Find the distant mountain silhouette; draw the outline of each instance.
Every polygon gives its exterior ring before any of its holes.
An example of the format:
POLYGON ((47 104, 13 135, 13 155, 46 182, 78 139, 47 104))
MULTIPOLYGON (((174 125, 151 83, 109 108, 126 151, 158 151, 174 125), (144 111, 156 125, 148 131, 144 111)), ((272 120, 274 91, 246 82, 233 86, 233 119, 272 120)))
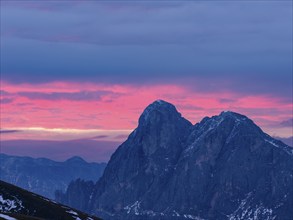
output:
POLYGON ((288 145, 289 146, 293 147, 293 136, 285 138, 279 137, 274 137, 275 139, 280 140, 284 143, 288 145))
POLYGON ((56 198, 54 192, 57 190, 65 191, 69 183, 73 180, 80 178, 87 180, 97 181, 102 174, 106 165, 105 163, 88 163, 79 157, 73 157, 63 162, 58 162, 44 158, 37 158, 13 156, 2 154, 0 154, 0 179, 7 182, 52 199, 56 198))
POLYGON ((78 206, 88 213, 93 213, 106 219, 121 219, 125 220, 136 219, 205 219, 220 220, 224 219, 235 220, 254 219, 269 220, 273 219, 288 220, 293 219, 293 149, 280 141, 276 140, 263 132, 253 121, 243 115, 228 111, 216 116, 204 118, 201 122, 193 125, 181 116, 172 104, 159 100, 148 106, 140 117, 138 126, 112 156, 100 180, 93 186, 85 182, 73 182, 64 196, 60 196, 64 203, 78 206), (79 198, 83 201, 79 204, 73 203, 79 198))

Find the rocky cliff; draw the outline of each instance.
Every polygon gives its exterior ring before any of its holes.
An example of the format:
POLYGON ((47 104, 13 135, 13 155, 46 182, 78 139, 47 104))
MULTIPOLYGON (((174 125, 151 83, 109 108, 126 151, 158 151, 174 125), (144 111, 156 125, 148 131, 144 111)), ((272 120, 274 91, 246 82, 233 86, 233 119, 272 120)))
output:
POLYGON ((292 148, 266 134, 250 119, 243 115, 232 112, 223 112, 219 115, 205 118, 194 126, 180 115, 172 104, 162 101, 156 101, 147 107, 139 119, 138 126, 112 156, 101 179, 93 186, 84 211, 97 214, 105 219, 226 219, 234 220, 255 219, 269 220, 273 219, 288 220, 293 219, 293 152, 292 148))

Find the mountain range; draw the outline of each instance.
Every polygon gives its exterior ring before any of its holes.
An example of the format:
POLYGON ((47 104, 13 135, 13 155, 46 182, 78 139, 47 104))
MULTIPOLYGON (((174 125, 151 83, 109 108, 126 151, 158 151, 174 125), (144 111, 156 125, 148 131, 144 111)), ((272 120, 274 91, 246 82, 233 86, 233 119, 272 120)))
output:
POLYGON ((106 165, 105 163, 89 163, 78 157, 73 157, 63 162, 58 162, 44 158, 37 158, 13 156, 4 154, 0 154, 0 180, 7 182, 51 199, 55 199, 55 190, 65 191, 71 181, 80 178, 86 180, 91 180, 96 182, 102 174, 106 165))
POLYGON ((293 149, 287 145, 263 132, 252 120, 243 115, 234 112, 226 111, 216 116, 203 118, 200 122, 194 125, 180 115, 174 105, 164 101, 158 100, 148 106, 140 116, 138 126, 129 136, 125 142, 115 151, 106 167, 103 175, 95 184, 79 181, 72 182, 65 194, 59 195, 59 199, 64 203, 102 217, 106 220, 115 219, 133 220, 140 219, 185 219, 236 220, 253 219, 270 220, 274 219, 293 220, 293 149), (76 200, 81 200, 77 205, 76 200))

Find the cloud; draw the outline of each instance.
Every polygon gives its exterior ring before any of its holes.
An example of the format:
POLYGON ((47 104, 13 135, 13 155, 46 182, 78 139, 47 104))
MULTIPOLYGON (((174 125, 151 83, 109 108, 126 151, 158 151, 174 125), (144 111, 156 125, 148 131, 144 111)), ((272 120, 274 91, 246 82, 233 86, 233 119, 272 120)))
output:
POLYGON ((196 89, 207 90, 233 90, 253 94, 270 94, 291 98, 292 90, 292 19, 291 2, 285 1, 278 2, 274 1, 248 1, 204 2, 200 1, 179 3, 159 2, 133 2, 129 3, 81 1, 67 2, 30 1, 26 3, 5 3, 1 9, 1 29, 2 79, 13 83, 28 82, 37 84, 46 82, 59 81, 136 84, 157 83, 181 83, 192 87, 196 83, 196 89), (221 81, 220 85, 216 84, 221 81))
MULTIPOLYGON (((60 100, 83 101, 100 101, 103 97, 114 98, 123 94, 116 92, 108 90, 97 90, 92 88, 89 90, 84 90, 68 91, 64 88, 57 92, 55 88, 50 89, 50 91, 47 90, 43 91, 39 88, 33 88, 35 86, 31 86, 31 88, 27 91, 21 87, 15 91, 7 91, 1 90, 1 103, 6 104, 13 102, 14 99, 18 97, 24 97, 28 99, 35 100, 46 100, 55 101, 60 100)), ((20 106, 27 105, 30 103, 17 103, 20 106)), ((3 82, 3 87, 5 87, 6 86, 3 82)))
POLYGON ((237 101, 233 99, 221 98, 218 100, 222 103, 234 103, 237 101))
POLYGON ((4 95, 10 95, 10 93, 4 90, 0 90, 0 96, 2 97, 4 95))
POLYGON ((280 35, 273 32, 274 28, 287 34, 291 32, 286 28, 291 22, 280 23, 290 16, 289 2, 276 4, 275 2, 257 3, 253 3, 239 2, 235 3, 227 2, 218 5, 208 2, 187 2, 179 4, 150 2, 146 3, 141 2, 128 4, 126 3, 120 4, 116 2, 104 3, 88 1, 82 4, 42 2, 31 2, 28 4, 4 4, 5 12, 3 9, 3 35, 14 36, 26 39, 36 39, 44 41, 68 42, 77 42, 102 45, 127 45, 180 44, 200 43, 206 47, 208 43, 224 41, 227 46, 229 43, 239 47, 238 42, 242 39, 244 44, 249 42, 255 44, 255 40, 260 41, 259 37, 269 34, 261 43, 267 43, 266 41, 271 41, 273 36, 290 41, 287 35, 280 35), (21 24, 12 19, 24 17, 21 24), (282 17, 278 16, 280 12, 284 13, 282 17), (44 13, 43 8, 54 10, 48 10, 44 13), (38 17, 42 23, 33 18, 38 17), (259 14, 260 9, 263 13, 259 14), (249 17, 246 16, 249 11, 249 17), (233 41, 227 42, 232 39, 233 41))
POLYGON ((19 132, 22 130, 0 130, 0 134, 11 133, 19 132))
MULTIPOLYGON (((99 141, 100 140, 104 140, 108 138, 110 138, 110 136, 106 135, 97 135, 97 136, 86 138, 82 140, 95 140, 99 141)), ((115 139, 115 137, 112 137, 112 139, 115 139)))
POLYGON ((13 99, 11 98, 2 98, 1 100, 0 98, 0 103, 3 104, 8 104, 13 102, 13 99))
POLYGON ((37 100, 48 100, 52 101, 61 100, 82 101, 99 101, 105 95, 113 94, 111 92, 103 91, 81 91, 79 92, 53 92, 49 93, 37 92, 18 92, 17 95, 28 98, 28 99, 37 100))
POLYGON ((286 120, 281 122, 280 125, 284 127, 291 127, 292 129, 293 123, 293 118, 286 120))
POLYGON ((126 140, 127 139, 129 135, 123 134, 119 135, 118 135, 115 137, 113 138, 116 139, 121 140, 122 139, 126 140))
POLYGON ((207 115, 217 114, 223 110, 233 110, 255 118, 260 125, 273 127, 292 116, 292 2, 288 1, 158 1, 122 2, 118 1, 4 1, 1 8, 1 89, 1 97, 6 102, 5 109, 1 110, 1 122, 7 127, 33 126, 55 128, 82 128, 133 129, 143 108, 156 99, 165 99, 175 104, 187 119, 194 123, 207 115))
POLYGON ((99 136, 95 136, 90 139, 100 139, 108 137, 107 135, 97 135, 99 136))
MULTIPOLYGON (((137 124, 137 120, 145 107, 156 99, 162 99, 175 104, 182 115, 194 123, 198 122, 201 118, 218 114, 224 110, 230 110, 244 114, 254 119, 261 126, 270 127, 278 130, 280 122, 291 117, 292 107, 291 99, 270 95, 248 94, 235 91, 216 90, 208 89, 204 91, 195 88, 199 85, 194 83, 194 87, 178 84, 129 85, 119 84, 76 83, 74 82, 55 82, 44 84, 15 84, 3 83, 2 86, 6 92, 7 98, 14 97, 14 102, 7 104, 1 111, 1 123, 4 128, 29 127, 58 128, 93 129, 134 129, 137 124)), ((215 85, 225 88, 225 84, 220 81, 215 85)), ((93 137, 99 134, 92 134, 85 137, 93 137)), ((288 130, 282 136, 287 135, 288 130)))

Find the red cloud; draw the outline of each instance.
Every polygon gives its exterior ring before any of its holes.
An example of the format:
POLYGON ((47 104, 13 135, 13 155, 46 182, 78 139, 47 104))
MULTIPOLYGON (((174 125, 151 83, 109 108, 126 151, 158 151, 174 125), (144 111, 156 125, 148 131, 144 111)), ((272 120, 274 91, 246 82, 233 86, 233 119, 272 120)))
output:
POLYGON ((6 104, 1 113, 2 128, 33 127, 60 128, 70 128, 87 129, 91 128, 112 129, 132 129, 136 127, 139 116, 147 105, 157 99, 163 99, 174 104, 182 114, 186 118, 195 123, 205 116, 212 116, 224 110, 230 110, 246 114, 260 124, 266 126, 277 121, 281 122, 291 117, 292 103, 286 103, 280 98, 257 95, 259 96, 253 96, 231 92, 207 92, 193 91, 185 87, 176 85, 165 84, 149 86, 125 85, 102 84, 59 82, 33 85, 27 84, 16 85, 2 82, 2 98, 13 98, 14 101, 6 104))

